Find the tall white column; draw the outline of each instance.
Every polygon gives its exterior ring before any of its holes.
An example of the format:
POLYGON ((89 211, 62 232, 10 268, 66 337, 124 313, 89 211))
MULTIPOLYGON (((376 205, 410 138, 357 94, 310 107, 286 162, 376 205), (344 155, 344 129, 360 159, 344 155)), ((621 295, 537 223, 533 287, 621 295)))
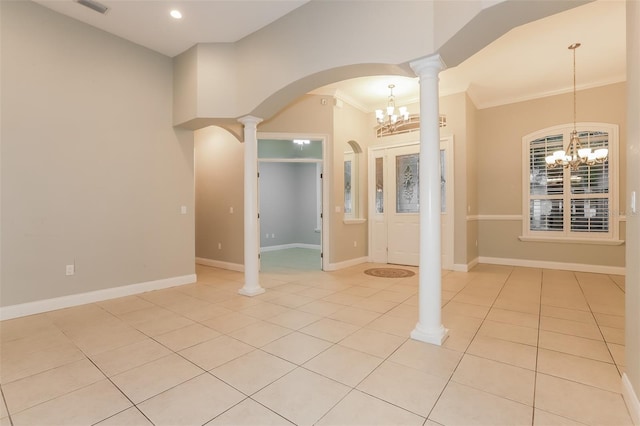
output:
POLYGON ((258 214, 257 139, 257 125, 263 120, 259 118, 251 116, 246 116, 238 120, 244 125, 244 268, 245 284, 239 291, 240 295, 253 296, 266 292, 259 284, 259 262, 258 225, 258 214))
POLYGON ((419 77, 420 87, 420 144, 419 167, 420 231, 419 283, 419 318, 415 328, 411 333, 411 338, 438 345, 442 344, 448 335, 448 330, 441 324, 441 219, 440 166, 439 105, 438 73, 445 67, 439 55, 434 55, 411 63, 410 66, 419 77))

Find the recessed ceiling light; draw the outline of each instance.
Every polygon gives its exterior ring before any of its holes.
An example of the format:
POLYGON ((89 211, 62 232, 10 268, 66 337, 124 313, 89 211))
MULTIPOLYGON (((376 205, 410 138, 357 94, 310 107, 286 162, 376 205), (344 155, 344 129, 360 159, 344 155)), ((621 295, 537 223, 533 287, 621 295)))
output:
POLYGON ((170 11, 170 15, 175 19, 181 19, 182 17, 182 13, 178 10, 175 9, 170 11))

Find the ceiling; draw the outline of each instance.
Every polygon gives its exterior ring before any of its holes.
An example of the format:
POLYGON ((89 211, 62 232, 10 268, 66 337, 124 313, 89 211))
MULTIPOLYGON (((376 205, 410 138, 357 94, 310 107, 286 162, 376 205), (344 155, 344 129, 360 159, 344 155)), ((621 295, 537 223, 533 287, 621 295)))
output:
MULTIPOLYGON (((575 41, 583 44, 576 52, 576 82, 579 89, 624 81, 626 65, 625 0, 598 0, 591 3, 515 28, 456 67, 444 70, 440 75, 441 96, 467 90, 478 109, 565 92, 572 90, 572 52, 566 48, 575 41)), ((71 0, 33 0, 38 3, 56 11, 171 57, 176 55, 201 42, 234 42, 254 32, 308 2, 310 0, 226 0, 204 1, 182 0, 98 0, 111 10, 102 15, 71 0), (177 21, 169 16, 170 10, 175 8, 182 12, 183 18, 177 21)), ((394 92, 398 104, 416 102, 419 96, 417 79, 394 76, 379 76, 355 79, 337 83, 318 89, 315 93, 336 93, 345 100, 367 112, 385 105, 389 93, 388 84, 395 84, 394 92)))

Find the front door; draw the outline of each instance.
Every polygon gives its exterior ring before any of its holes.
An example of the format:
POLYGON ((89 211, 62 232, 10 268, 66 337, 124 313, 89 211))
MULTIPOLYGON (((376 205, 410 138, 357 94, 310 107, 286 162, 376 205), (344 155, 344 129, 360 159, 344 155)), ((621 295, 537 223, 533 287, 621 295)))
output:
POLYGON ((419 262, 419 178, 419 145, 410 145, 389 150, 388 157, 388 171, 387 180, 389 184, 388 211, 388 263, 417 266, 419 262))
MULTIPOLYGON (((370 207, 371 227, 371 262, 418 266, 420 238, 419 223, 419 143, 408 145, 376 149, 371 152, 370 164, 371 176, 369 182, 373 192, 370 196, 372 203, 370 207)), ((453 184, 452 138, 442 139, 440 152, 441 168, 441 244, 443 268, 450 269, 453 265, 453 228, 452 224, 453 184)))

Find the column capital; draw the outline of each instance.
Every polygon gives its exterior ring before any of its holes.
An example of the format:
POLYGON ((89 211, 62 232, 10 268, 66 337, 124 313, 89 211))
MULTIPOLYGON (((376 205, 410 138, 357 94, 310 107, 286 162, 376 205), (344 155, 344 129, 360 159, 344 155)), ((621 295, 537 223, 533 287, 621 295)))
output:
POLYGON ((417 76, 421 77, 427 75, 437 75, 441 71, 447 67, 439 54, 435 54, 430 56, 426 57, 410 62, 411 69, 415 72, 417 76))
POLYGON ((256 126, 261 122, 263 121, 263 119, 255 116, 248 115, 240 118, 237 121, 241 123, 246 126, 252 124, 256 126))

